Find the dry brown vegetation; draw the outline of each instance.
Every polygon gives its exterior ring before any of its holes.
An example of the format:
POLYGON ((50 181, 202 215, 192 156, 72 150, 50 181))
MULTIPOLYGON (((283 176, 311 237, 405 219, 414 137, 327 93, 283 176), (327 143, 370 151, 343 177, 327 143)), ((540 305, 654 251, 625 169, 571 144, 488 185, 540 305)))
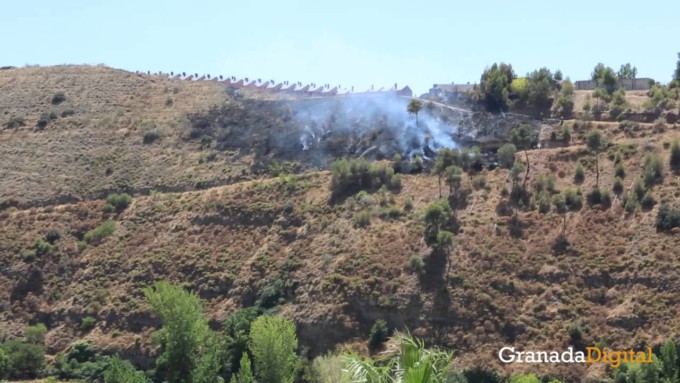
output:
MULTIPOLYGON (((488 365, 498 368, 497 348, 510 343, 525 349, 562 349, 570 343, 567 327, 579 322, 586 345, 602 341, 615 348, 655 345, 680 332, 680 270, 678 233, 658 234, 653 225, 659 205, 627 215, 617 199, 609 209, 584 207, 580 212, 568 214, 566 234, 571 246, 565 254, 556 255, 551 246, 563 227, 561 215, 520 211, 521 235, 510 235, 510 218, 496 213, 510 171, 498 169, 464 177, 463 184, 472 190, 467 206, 457 213, 461 223, 449 276, 436 268, 421 276, 409 268, 409 258, 416 255, 431 263, 423 237, 422 212, 438 196, 437 177, 425 175, 403 175, 401 192, 379 192, 331 205, 328 171, 237 182, 204 190, 136 196, 131 206, 119 214, 103 212, 104 199, 9 210, 0 213, 0 326, 9 337, 19 337, 25 324, 43 322, 50 328, 45 342, 53 354, 80 337, 143 362, 148 354, 150 332, 159 325, 143 302, 141 289, 160 279, 170 279, 198 292, 216 324, 237 308, 253 304, 265 288, 280 279, 280 313, 296 320, 300 340, 315 354, 342 344, 363 344, 375 319, 384 318, 395 328, 406 328, 432 342, 455 348, 459 366, 488 365), (48 252, 27 263, 21 256, 52 229, 61 235, 48 252), (81 244, 84 234, 108 218, 115 223, 115 232, 96 243, 81 244), (89 314, 98 320, 93 330, 80 330, 80 320, 89 314), (356 227, 355 214, 364 211, 371 217, 368 227, 356 227), (413 211, 405 209, 407 199, 413 201, 413 211)), ((177 185, 191 176, 192 180, 220 178, 240 168, 220 152, 220 162, 198 165, 201 149, 189 146, 179 138, 186 126, 184 112, 207 108, 225 95, 211 82, 184 82, 93 67, 52 67, 0 71, 0 103, 11 106, 2 119, 25 114, 28 127, 0 132, 3 163, 1 196, 24 199, 115 188, 119 179, 143 187, 154 179, 177 185), (68 99, 58 108, 75 108, 79 114, 52 122, 44 132, 34 132, 33 125, 39 114, 54 108, 49 99, 60 89, 68 99), (152 125, 165 128, 160 144, 142 145, 143 133, 152 125), (168 96, 174 99, 172 107, 164 106, 168 96), (115 170, 107 177, 106 165, 115 170)), ((600 187, 611 190, 614 179, 613 155, 618 149, 624 156, 626 190, 641 173, 644 155, 654 151, 663 157, 667 169, 663 184, 653 187, 655 201, 676 203, 680 200, 680 179, 669 171, 667 142, 680 136, 678 127, 670 124, 661 132, 643 123, 634 136, 622 131, 617 123, 592 123, 575 128, 570 147, 528 151, 532 166, 528 186, 538 175, 555 174, 557 191, 579 187, 572 181, 577 160, 585 167, 584 195, 595 183, 595 159, 583 146, 583 136, 596 128, 613 144, 600 157, 600 187)), ((576 367, 531 366, 532 372, 582 376, 587 372, 576 367)))

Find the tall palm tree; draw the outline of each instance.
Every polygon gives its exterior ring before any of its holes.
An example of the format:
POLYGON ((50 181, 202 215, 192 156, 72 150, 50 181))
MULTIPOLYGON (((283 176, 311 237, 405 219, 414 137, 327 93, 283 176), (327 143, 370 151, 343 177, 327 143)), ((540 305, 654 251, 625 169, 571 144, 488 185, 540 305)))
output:
POLYGON ((445 382, 454 355, 450 352, 438 349, 426 349, 422 341, 407 334, 395 334, 396 342, 384 352, 386 359, 376 362, 361 357, 354 353, 346 355, 347 370, 352 376, 353 381, 357 383, 441 383, 445 382))

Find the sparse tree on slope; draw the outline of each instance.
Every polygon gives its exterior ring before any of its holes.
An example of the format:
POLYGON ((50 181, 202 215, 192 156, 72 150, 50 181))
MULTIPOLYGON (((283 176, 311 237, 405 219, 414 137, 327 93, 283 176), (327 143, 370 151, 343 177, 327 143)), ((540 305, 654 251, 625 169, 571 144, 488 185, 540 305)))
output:
POLYGON ((419 100, 414 98, 415 99, 411 99, 411 100, 407 106, 407 110, 409 114, 414 114, 416 119, 416 123, 418 126, 418 114, 422 108, 423 104, 422 105, 422 101, 419 100))
POLYGON ((587 144, 588 149, 594 153, 596 157, 596 188, 599 189, 599 179, 600 175, 599 164, 599 153, 604 149, 604 144, 601 133, 596 130, 589 134, 586 138, 587 144))
POLYGON ((523 188, 526 189, 526 184, 530 170, 530 164, 528 154, 528 150, 531 144, 531 130, 529 126, 525 124, 523 124, 518 127, 513 129, 511 133, 511 141, 515 146, 519 150, 524 150, 526 161, 526 174, 523 183, 523 188))

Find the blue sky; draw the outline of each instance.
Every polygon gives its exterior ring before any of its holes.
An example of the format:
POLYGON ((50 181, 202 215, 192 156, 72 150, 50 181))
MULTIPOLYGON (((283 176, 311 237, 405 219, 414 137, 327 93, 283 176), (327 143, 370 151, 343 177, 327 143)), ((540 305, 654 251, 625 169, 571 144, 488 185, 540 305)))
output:
POLYGON ((477 82, 483 69, 495 62, 510 62, 520 76, 539 67, 559 68, 573 80, 586 79, 597 62, 602 62, 617 69, 627 61, 638 67, 638 77, 651 77, 664 83, 670 80, 680 49, 679 1, 675 0, 620 1, 580 0, 453 1, 349 0, 326 2, 321 0, 275 1, 181 1, 24 0, 3 2, 0 23, 2 42, 0 65, 104 64, 126 70, 181 72, 308 82, 364 88, 408 84, 420 95, 434 83, 477 82))

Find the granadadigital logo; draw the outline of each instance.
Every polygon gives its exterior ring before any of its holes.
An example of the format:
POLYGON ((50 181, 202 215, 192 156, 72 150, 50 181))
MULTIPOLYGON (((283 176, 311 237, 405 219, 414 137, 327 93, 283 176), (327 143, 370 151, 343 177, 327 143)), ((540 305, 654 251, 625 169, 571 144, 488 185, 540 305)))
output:
POLYGON ((607 348, 591 347, 586 347, 586 352, 580 351, 574 351, 573 346, 562 352, 556 351, 516 351, 514 347, 506 347, 499 349, 498 356, 501 362, 506 363, 605 363, 614 368, 618 367, 622 363, 653 363, 651 346, 645 351, 636 351, 629 349, 619 351, 611 350, 607 348))

